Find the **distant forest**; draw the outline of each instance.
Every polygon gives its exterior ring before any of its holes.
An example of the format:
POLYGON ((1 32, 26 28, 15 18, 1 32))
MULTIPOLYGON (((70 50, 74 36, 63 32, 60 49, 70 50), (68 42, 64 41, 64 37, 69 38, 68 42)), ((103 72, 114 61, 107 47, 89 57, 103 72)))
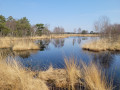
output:
MULTIPOLYGON (((15 19, 11 16, 10 16, 7 18, 6 18, 2 15, 0 15, 0 36, 13 36, 17 37, 28 36, 40 36, 44 34, 47 35, 52 34, 50 33, 55 34, 85 34, 89 33, 87 30, 81 30, 81 28, 75 29, 74 28, 73 32, 65 32, 65 29, 63 27, 59 27, 59 26, 54 28, 52 33, 51 31, 49 29, 49 25, 40 23, 33 25, 30 24, 29 20, 25 17, 24 17, 20 19, 15 20, 17 19, 15 19)), ((107 17, 103 17, 101 18, 97 21, 94 24, 95 31, 98 33, 105 34, 112 34, 117 35, 115 34, 120 34, 120 24, 113 24, 113 25, 109 23, 109 19, 107 17)), ((90 31, 90 34, 96 34, 95 32, 91 31, 90 31)))
POLYGON ((41 24, 37 24, 32 26, 27 18, 25 17, 22 18, 17 20, 15 19, 11 16, 10 16, 7 18, 3 17, 5 16, 0 15, 0 36, 32 36, 36 35, 49 34, 50 32, 48 29, 47 25, 41 24))
MULTIPOLYGON (((17 37, 28 36, 40 36, 44 34, 47 34, 48 35, 52 33, 58 34, 65 34, 63 33, 70 34, 74 34, 78 33, 87 34, 88 32, 87 30, 82 30, 81 32, 81 28, 75 29, 74 28, 73 32, 65 32, 64 28, 63 27, 59 27, 59 26, 54 28, 53 31, 54 32, 52 32, 48 29, 49 25, 40 23, 35 25, 31 25, 29 21, 26 17, 20 18, 22 19, 17 19, 17 20, 15 19, 11 16, 10 15, 7 19, 5 16, 1 15, 0 16, 0 36, 17 36, 15 37, 19 36, 17 37)), ((89 32, 91 33, 93 33, 93 31, 89 32)))

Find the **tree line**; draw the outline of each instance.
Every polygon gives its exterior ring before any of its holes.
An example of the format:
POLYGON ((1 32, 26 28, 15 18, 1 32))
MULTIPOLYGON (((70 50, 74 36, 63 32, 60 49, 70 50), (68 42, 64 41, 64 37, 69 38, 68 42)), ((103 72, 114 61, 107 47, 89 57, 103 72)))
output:
POLYGON ((107 38, 115 40, 118 39, 119 35, 120 37, 120 24, 112 24, 111 25, 110 20, 107 16, 104 16, 100 17, 96 22, 95 20, 94 26, 95 30, 100 34, 100 36, 104 38, 104 37, 107 38))
POLYGON ((33 36, 38 35, 39 36, 43 34, 49 34, 50 32, 50 30, 49 30, 47 25, 43 24, 39 23, 41 24, 31 25, 29 21, 26 17, 24 17, 22 18, 17 20, 15 19, 11 16, 10 16, 7 18, 6 18, 2 15, 0 15, 0 36, 33 36))
MULTIPOLYGON (((2 15, 0 15, 0 36, 17 36, 15 37, 19 36, 18 37, 22 36, 20 37, 25 36, 40 36, 44 34, 47 34, 48 35, 52 33, 55 34, 65 34, 63 33, 70 34, 88 34, 89 32, 87 30, 83 30, 80 28, 76 29, 76 28, 72 31, 74 32, 65 32, 65 29, 63 27, 59 27, 59 26, 54 28, 53 31, 53 32, 49 30, 49 25, 40 23, 33 25, 30 24, 29 20, 25 17, 23 17, 19 19, 15 19, 11 16, 10 16, 7 18, 6 18, 2 15)), ((96 32, 92 31, 90 31, 90 35, 91 34, 101 33, 100 34, 100 35, 105 36, 109 36, 109 37, 113 36, 115 37, 119 35, 120 33, 120 24, 110 24, 110 21, 108 17, 104 16, 102 17, 101 17, 94 23, 94 27, 96 32)))

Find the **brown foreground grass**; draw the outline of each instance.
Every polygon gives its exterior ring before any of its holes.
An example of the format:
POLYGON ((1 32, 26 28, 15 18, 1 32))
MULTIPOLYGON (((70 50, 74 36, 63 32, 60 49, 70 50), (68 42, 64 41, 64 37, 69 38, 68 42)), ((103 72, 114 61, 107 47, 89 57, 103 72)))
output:
MULTIPOLYGON (((103 76, 101 72, 101 71, 94 63, 90 63, 89 65, 84 64, 86 63, 81 62, 82 67, 80 69, 80 66, 76 64, 75 60, 73 59, 65 59, 66 68, 64 69, 55 69, 50 66, 50 68, 48 70, 44 71, 40 71, 34 72, 26 68, 25 68, 19 63, 15 60, 14 59, 6 61, 1 58, 0 63, 0 90, 48 90, 50 86, 51 85, 55 85, 53 86, 63 88, 67 88, 70 90, 75 90, 76 87, 75 86, 79 83, 84 89, 85 90, 112 90, 112 84, 109 84, 106 79, 104 74, 103 76)), ((82 90, 81 88, 78 89, 82 90)))
POLYGON ((6 63, 6 62, 2 60, 2 62, 0 59, 0 90, 48 90, 48 88, 44 81, 43 81, 40 79, 35 78, 31 75, 35 73, 31 71, 28 71, 24 68, 18 63, 14 60, 12 61, 10 61, 6 63))
POLYGON ((107 51, 105 50, 114 51, 120 51, 120 37, 116 40, 112 41, 109 39, 104 38, 102 39, 96 40, 89 43, 84 44, 82 48, 87 50, 94 51, 98 51, 96 52, 101 51, 107 51))

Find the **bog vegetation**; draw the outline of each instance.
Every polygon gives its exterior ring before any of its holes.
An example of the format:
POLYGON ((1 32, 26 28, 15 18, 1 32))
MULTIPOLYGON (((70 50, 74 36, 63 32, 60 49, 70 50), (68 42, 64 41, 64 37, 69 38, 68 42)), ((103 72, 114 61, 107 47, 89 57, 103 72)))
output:
POLYGON ((66 65, 64 69, 55 69, 50 66, 48 70, 44 71, 32 71, 28 68, 25 68, 21 63, 17 61, 13 58, 8 58, 6 62, 2 56, 1 54, 0 59, 0 89, 3 90, 47 90, 51 88, 51 87, 58 88, 58 87, 61 88, 72 90, 70 89, 74 90, 79 87, 79 90, 100 90, 112 90, 113 88, 112 83, 108 81, 104 74, 99 67, 98 67, 93 63, 92 62, 88 65, 87 66, 84 62, 80 62, 79 66, 78 63, 77 65, 75 59, 71 58, 67 59, 65 59, 65 65, 66 65))

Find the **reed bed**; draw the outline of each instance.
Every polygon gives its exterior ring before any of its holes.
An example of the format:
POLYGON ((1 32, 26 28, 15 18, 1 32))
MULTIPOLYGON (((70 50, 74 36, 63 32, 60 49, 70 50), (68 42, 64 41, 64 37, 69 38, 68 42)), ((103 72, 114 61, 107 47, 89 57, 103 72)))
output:
POLYGON ((34 73, 35 72, 29 71, 28 71, 24 68, 22 67, 20 63, 19 63, 14 60, 6 62, 2 60, 0 60, 0 90, 48 90, 48 88, 44 81, 40 79, 35 78, 33 77, 34 73))
POLYGON ((112 90, 113 88, 112 82, 113 81, 109 82, 108 81, 106 78, 104 73, 102 72, 101 72, 100 68, 98 68, 95 64, 91 62, 88 66, 84 63, 82 61, 82 66, 83 66, 82 70, 84 81, 84 86, 88 88, 90 90, 112 90))
POLYGON ((109 50, 110 51, 120 51, 120 36, 118 39, 113 41, 112 39, 112 41, 109 39, 107 39, 105 38, 93 41, 90 42, 83 45, 82 48, 86 50, 95 51, 96 51, 96 52, 109 50))
POLYGON ((11 41, 9 40, 3 41, 5 40, 0 40, 0 48, 10 48, 11 46, 11 41))
POLYGON ((75 60, 71 58, 69 59, 65 59, 66 68, 64 69, 55 69, 51 67, 48 70, 39 72, 39 75, 38 75, 40 79, 45 80, 47 82, 54 83, 52 84, 56 87, 66 88, 66 87, 70 90, 75 90, 77 85, 79 85, 79 90, 113 90, 112 81, 110 82, 106 82, 108 81, 105 76, 105 74, 102 74, 102 72, 100 68, 99 68, 93 63, 92 62, 88 65, 87 66, 84 62, 80 62, 80 66, 76 64, 75 60))
POLYGON ((4 58, 0 57, 0 90, 49 90, 51 86, 52 87, 66 88, 70 90, 74 90, 76 89, 76 85, 81 85, 79 86, 84 88, 79 88, 79 90, 112 90, 113 88, 112 84, 108 82, 107 81, 104 74, 103 75, 100 68, 99 68, 93 63, 92 62, 88 65, 84 64, 86 63, 81 62, 80 65, 77 65, 77 64, 73 58, 67 59, 65 59, 65 63, 66 65, 64 69, 56 69, 51 66, 50 66, 48 70, 44 71, 31 71, 30 69, 26 68, 19 62, 11 58, 6 61, 7 60, 1 60, 4 58))
POLYGON ((28 40, 22 40, 20 41, 19 41, 15 43, 14 44, 12 48, 14 51, 18 51, 19 49, 19 51, 22 50, 35 50, 40 49, 39 46, 32 41, 28 40))
POLYGON ((35 49, 39 49, 39 47, 35 44, 32 42, 30 41, 34 40, 37 40, 50 39, 65 38, 72 36, 83 36, 87 37, 85 36, 90 37, 88 36, 92 37, 99 36, 96 34, 51 34, 49 35, 36 36, 30 37, 0 37, 0 48, 13 48, 13 50, 26 50, 35 49))
POLYGON ((51 34, 49 35, 35 36, 19 37, 0 37, 0 41, 1 40, 5 41, 4 40, 12 41, 16 40, 29 39, 34 39, 32 40, 37 39, 49 39, 54 38, 52 39, 56 38, 54 39, 59 38, 65 38, 73 36, 77 36, 90 37, 95 37, 100 35, 96 34, 51 34))

